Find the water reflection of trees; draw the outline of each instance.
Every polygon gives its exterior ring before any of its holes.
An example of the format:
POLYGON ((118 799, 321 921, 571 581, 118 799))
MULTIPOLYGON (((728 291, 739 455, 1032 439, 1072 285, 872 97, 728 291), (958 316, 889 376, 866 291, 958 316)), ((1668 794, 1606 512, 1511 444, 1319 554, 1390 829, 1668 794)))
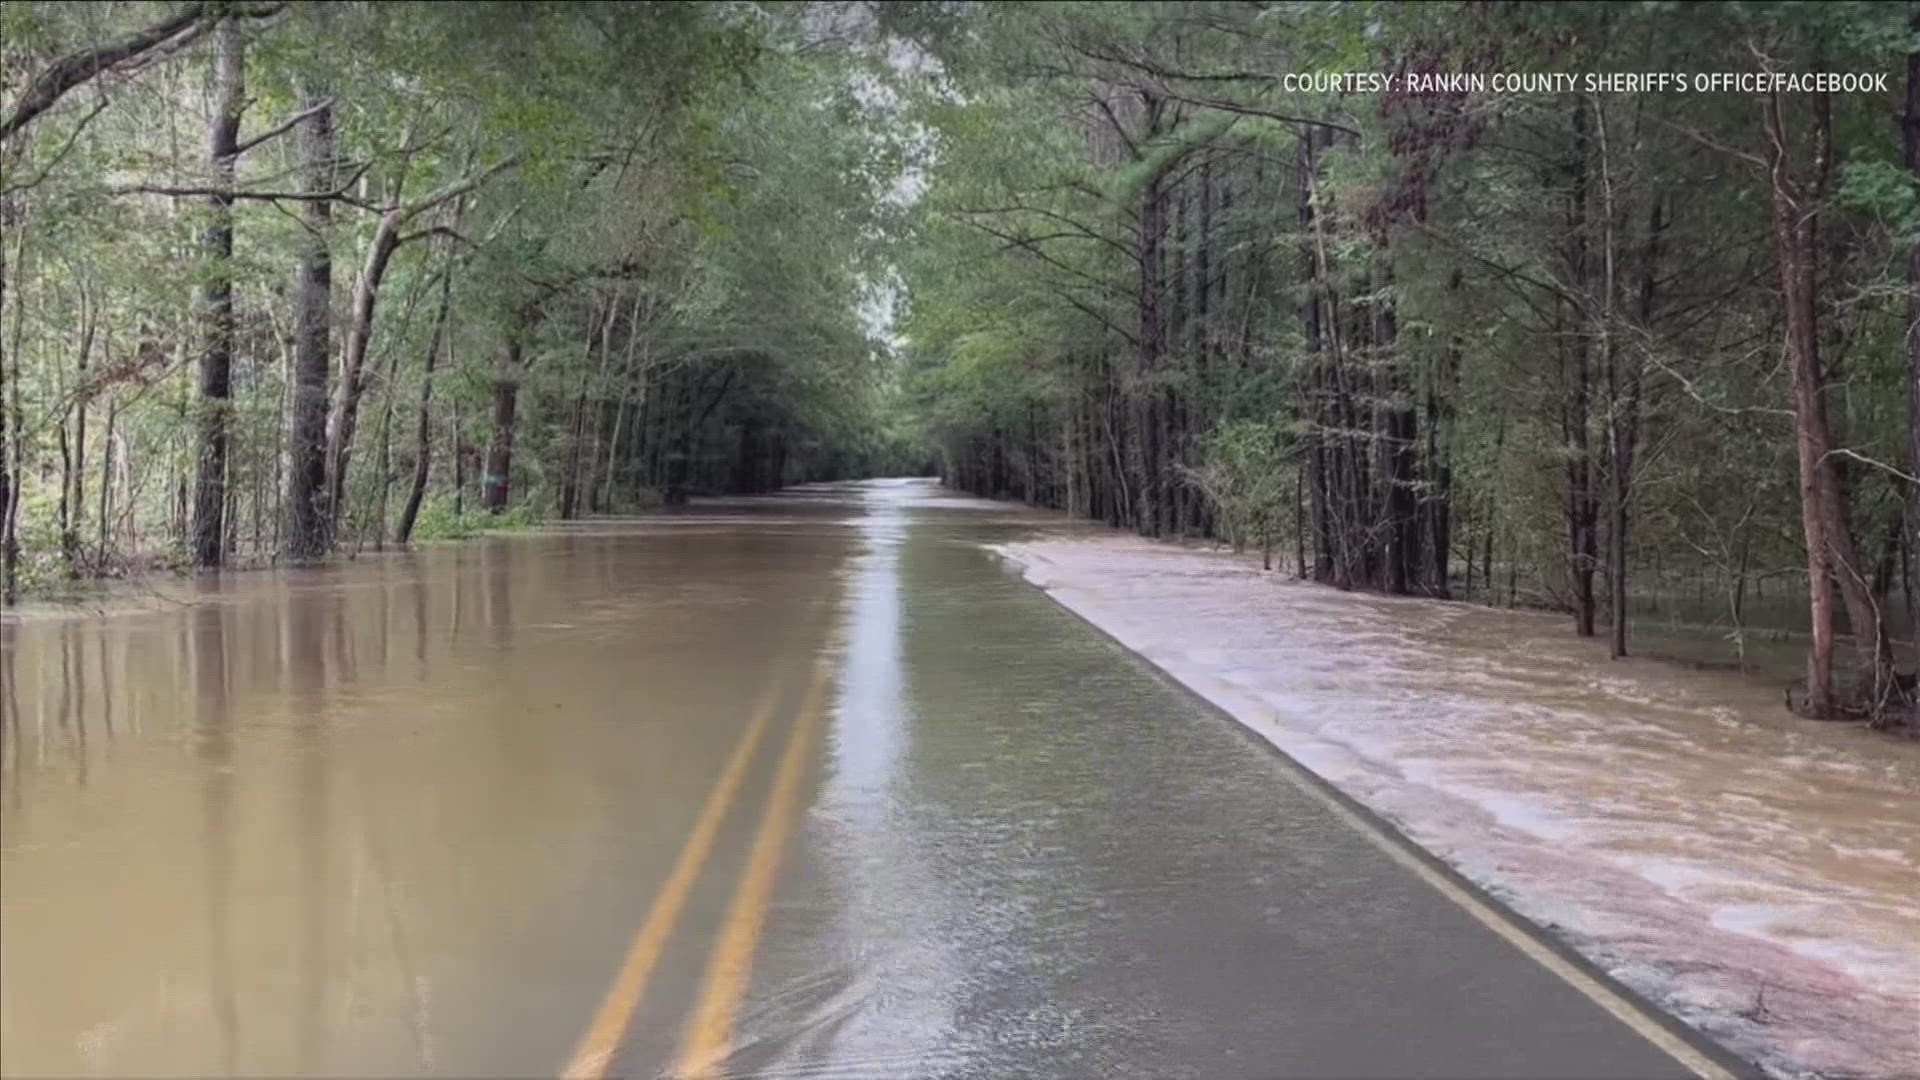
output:
POLYGON ((16 649, 10 640, 0 640, 0 760, 0 783, 6 783, 11 799, 11 805, 18 809, 22 791, 20 773, 22 754, 22 728, 17 690, 16 649))
POLYGON ((189 615, 185 636, 191 671, 194 740, 201 766, 203 888, 205 892, 207 963, 210 1002, 219 1034, 224 1071, 233 1073, 237 1064, 239 1028, 234 979, 232 938, 234 750, 225 610, 215 604, 195 608, 189 615))
POLYGON ((292 706, 296 777, 292 789, 292 842, 297 846, 301 886, 299 903, 300 957, 297 1060, 300 1071, 314 1071, 322 1058, 329 937, 330 756, 327 710, 329 689, 352 675, 352 646, 339 592, 314 590, 291 593, 282 610, 284 646, 282 661, 292 706))

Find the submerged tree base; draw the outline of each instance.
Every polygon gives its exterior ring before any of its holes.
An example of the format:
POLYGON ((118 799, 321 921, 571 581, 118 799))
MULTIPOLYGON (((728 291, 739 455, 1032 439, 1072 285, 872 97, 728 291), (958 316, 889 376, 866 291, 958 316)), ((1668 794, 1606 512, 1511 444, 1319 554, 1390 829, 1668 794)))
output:
POLYGON ((1812 707, 1805 678, 1796 680, 1786 689, 1786 707, 1795 715, 1805 719, 1836 721, 1867 721, 1876 729, 1902 731, 1920 736, 1920 696, 1915 689, 1920 682, 1920 673, 1893 673, 1892 686, 1876 686, 1872 672, 1856 672, 1836 673, 1834 690, 1828 709, 1822 710, 1812 707))

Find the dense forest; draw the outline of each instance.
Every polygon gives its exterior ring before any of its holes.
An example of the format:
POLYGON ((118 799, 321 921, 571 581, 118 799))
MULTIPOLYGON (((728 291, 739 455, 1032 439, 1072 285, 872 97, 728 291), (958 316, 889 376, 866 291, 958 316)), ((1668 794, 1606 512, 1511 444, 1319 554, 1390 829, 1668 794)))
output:
POLYGON ((1809 640, 1806 714, 1895 716, 1909 700, 1920 514, 1920 12, 1916 4, 1108 3, 20 3, 0 9, 0 476, 4 593, 165 565, 211 567, 305 560, 531 518, 607 514, 818 479, 937 470, 954 488, 1063 510, 1161 538, 1219 539, 1335 587, 1554 608, 1625 656, 1634 614, 1687 610, 1738 635, 1771 603, 1809 640), (1796 77, 1706 89, 1577 76, 1662 72, 1796 77), (1803 78, 1820 72, 1862 76, 1851 89, 1803 78))
POLYGON ((1892 631, 1912 624, 1920 447, 1920 214, 1920 6, 1891 4, 1262 4, 1009 6, 925 32, 948 85, 930 106, 939 162, 908 257, 910 387, 952 483, 982 494, 1021 497, 1159 537, 1217 536, 1263 547, 1311 578, 1337 586, 1558 608, 1624 656, 1633 613, 1686 603, 1737 634, 1757 596, 1795 596, 1812 653, 1802 710, 1814 715, 1890 714, 1903 697, 1892 631), (1877 74, 1885 92, 1629 90, 1584 74, 1877 74), (1301 73, 1361 73, 1354 79, 1299 79, 1301 73))
POLYGON ((614 513, 707 490, 760 491, 793 481, 899 468, 884 412, 893 385, 861 312, 876 303, 901 148, 861 115, 876 107, 830 11, 680 4, 8 3, 3 18, 4 419, 6 595, 40 581, 114 573, 155 561, 208 567, 311 557, 471 527, 474 515, 614 513))

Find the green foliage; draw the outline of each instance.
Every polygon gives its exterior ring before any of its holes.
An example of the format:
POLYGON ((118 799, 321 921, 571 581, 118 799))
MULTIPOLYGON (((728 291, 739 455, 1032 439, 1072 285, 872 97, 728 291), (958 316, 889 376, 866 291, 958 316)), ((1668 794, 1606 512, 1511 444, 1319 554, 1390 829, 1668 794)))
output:
POLYGON ((450 499, 436 498, 423 504, 414 532, 415 538, 424 542, 458 540, 486 533, 523 530, 540 524, 540 519, 529 507, 522 505, 497 514, 470 508, 456 514, 450 499))
MULTIPOLYGON (((1622 488, 1631 522, 1627 562, 1635 595, 1670 597, 1679 581, 1789 576, 1804 565, 1786 372, 1780 362, 1765 131, 1753 97, 1731 93, 1321 94, 1285 91, 1274 74, 1333 70, 1406 72, 1827 70, 1900 73, 1916 43, 1901 5, 1857 4, 1574 5, 1397 4, 1233 6, 1043 3, 975 6, 898 17, 940 65, 910 99, 927 135, 925 194, 913 208, 904 258, 905 407, 954 484, 1099 515, 1152 533, 1288 531, 1297 513, 1321 544, 1402 550, 1389 500, 1406 492, 1422 544, 1445 542, 1455 589, 1467 561, 1474 594, 1504 602, 1571 605, 1578 575, 1600 570, 1607 540, 1581 556, 1569 551, 1572 477, 1581 474, 1596 517, 1622 488), (1611 443, 1616 418, 1632 415, 1633 467, 1616 489, 1611 443), (1315 498, 1355 502, 1353 528, 1330 529, 1315 498), (1201 490, 1215 519, 1170 505, 1201 490), (1394 424, 1414 435, 1397 449, 1394 424)), ((1898 100, 1859 93, 1831 98, 1834 173, 1821 211, 1824 359, 1837 378, 1828 403, 1847 450, 1877 464, 1851 468, 1857 533, 1885 574, 1905 492, 1888 468, 1908 464, 1906 257, 1920 234, 1920 188, 1901 156, 1898 100)), ((1814 161, 1815 102, 1792 94, 1782 102, 1797 162, 1814 161)))
MULTIPOLYGON (((331 205, 333 367, 355 320, 354 287, 386 210, 407 215, 377 295, 337 536, 341 544, 379 543, 393 532, 415 471, 420 404, 427 395, 429 493, 414 535, 446 538, 554 511, 631 512, 692 492, 892 468, 916 458, 898 419, 895 356, 878 334, 893 287, 891 247, 906 209, 889 195, 916 149, 876 27, 860 20, 822 40, 818 9, 785 4, 541 4, 297 4, 273 19, 241 18, 246 102, 242 140, 284 124, 314 92, 330 97, 343 195, 331 205), (454 476, 465 476, 464 505, 478 510, 487 448, 511 442, 508 515, 451 515, 454 476), (512 419, 495 409, 509 386, 518 394, 512 419)), ((80 86, 1 149, 8 291, 0 332, 8 350, 0 391, 12 435, 6 459, 24 478, 20 540, 36 583, 71 569, 154 563, 187 526, 200 438, 195 365, 208 333, 194 290, 231 278, 237 319, 229 483, 230 563, 272 559, 284 517, 289 352, 299 316, 287 285, 310 238, 298 201, 248 196, 234 204, 232 260, 205 256, 205 114, 211 35, 80 86), (83 468, 89 494, 74 515, 81 551, 74 567, 46 528, 44 505, 83 468), (112 413, 112 475, 101 478, 112 413), (85 332, 94 334, 84 373, 77 358, 85 332), (110 489, 104 531, 95 492, 110 489)), ((0 45, 8 71, 27 72, 161 18, 164 5, 5 4, 0 45)), ((236 166, 237 188, 257 196, 301 186, 296 130, 248 149, 236 166)))
POLYGON ((1836 199, 1840 205, 1871 216, 1885 223, 1894 246, 1906 247, 1920 241, 1920 179, 1891 160, 1851 160, 1842 166, 1836 199))
POLYGON ((1283 513, 1292 511, 1294 501, 1295 451, 1282 431, 1272 423, 1251 419, 1226 421, 1200 439, 1198 466, 1186 469, 1187 480, 1199 488, 1219 512, 1225 535, 1238 548, 1253 538, 1267 544, 1279 527, 1283 513))

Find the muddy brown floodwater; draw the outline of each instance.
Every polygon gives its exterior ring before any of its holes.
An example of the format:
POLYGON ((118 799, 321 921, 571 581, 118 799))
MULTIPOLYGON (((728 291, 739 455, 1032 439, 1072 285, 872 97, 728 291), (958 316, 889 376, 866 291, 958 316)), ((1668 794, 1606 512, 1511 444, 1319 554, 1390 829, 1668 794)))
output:
MULTIPOLYGON (((1514 927, 1449 895, 1333 808, 1301 774, 1009 570, 987 547, 1098 533, 1046 516, 945 497, 925 483, 874 483, 708 503, 686 513, 500 537, 296 571, 205 578, 178 602, 138 615, 10 622, 0 650, 0 1069, 6 1075, 819 1075, 887 1077, 1360 1075, 1685 1076, 1724 1058, 1547 963, 1514 927)), ((1557 655, 1463 649, 1459 635, 1510 624, 1424 614, 1398 631, 1347 599, 1275 589, 1263 595, 1298 606, 1290 692, 1328 716, 1416 705, 1553 762, 1556 745, 1597 752, 1605 725, 1578 720, 1591 694, 1628 692, 1536 676, 1557 655), (1438 696, 1415 697, 1416 671, 1448 670, 1438 696)), ((1712 750, 1718 729, 1650 702, 1611 783, 1581 789, 1600 801, 1655 783, 1655 817, 1679 813, 1686 784, 1741 792, 1775 782, 1766 769, 1743 781, 1705 757, 1669 791, 1650 764, 1675 754, 1675 724, 1712 750)), ((1155 617, 1200 650, 1238 647, 1181 618, 1209 612, 1200 574, 1156 578, 1121 559, 1103 571, 1128 587, 1173 586, 1155 617)), ((1505 780, 1482 754, 1447 775, 1458 784, 1511 784, 1517 825, 1556 821, 1549 786, 1505 780)), ((1602 829, 1613 854, 1688 873, 1687 850, 1602 829)), ((1867 843, 1806 794, 1810 839, 1839 847, 1867 843)), ((1439 773, 1446 722, 1435 713, 1399 726, 1439 773)), ((1912 848, 1893 843, 1884 874, 1910 875, 1912 848)), ((1733 903, 1776 878, 1725 884, 1733 903)))
POLYGON ((7 1073, 555 1072, 604 990, 609 960, 631 931, 630 883, 672 855, 741 723, 735 699, 793 639, 824 619, 825 589, 854 541, 824 517, 801 530, 805 504, 771 513, 490 539, 316 569, 209 580, 191 605, 156 614, 29 623, 6 630, 1 818, 0 1057, 7 1073))

